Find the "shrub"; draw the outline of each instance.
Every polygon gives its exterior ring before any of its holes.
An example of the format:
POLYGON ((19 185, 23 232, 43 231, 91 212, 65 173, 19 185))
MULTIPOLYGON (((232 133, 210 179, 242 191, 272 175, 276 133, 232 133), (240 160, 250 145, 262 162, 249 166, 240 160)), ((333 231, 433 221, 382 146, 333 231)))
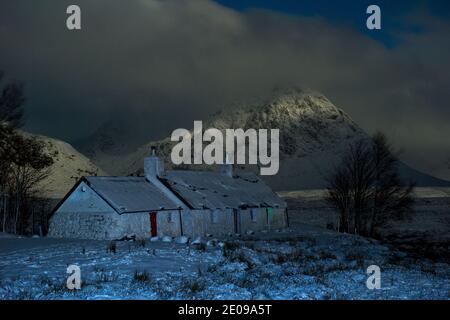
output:
POLYGON ((356 261, 358 267, 362 267, 364 264, 364 256, 362 253, 356 252, 349 252, 345 257, 346 260, 351 261, 356 261))
POLYGON ((133 279, 136 282, 148 282, 150 279, 150 275, 146 270, 142 271, 135 270, 134 272, 133 279))
POLYGON ((228 250, 235 250, 241 247, 241 243, 237 242, 226 241, 225 243, 224 241, 224 246, 222 247, 228 250))
POLYGON ((96 283, 102 283, 113 282, 117 280, 118 279, 118 275, 112 272, 108 272, 102 271, 98 274, 97 273, 96 280, 95 278, 96 283))
POLYGON ((196 293, 201 291, 204 290, 205 286, 204 283, 199 280, 195 279, 187 279, 189 280, 185 280, 182 284, 182 289, 189 292, 196 293))
POLYGON ((232 252, 241 247, 241 244, 238 242, 233 242, 225 241, 222 250, 223 257, 230 257, 232 252))
POLYGON ((296 262, 296 263, 300 262, 304 259, 302 258, 307 258, 304 254, 302 250, 298 249, 297 249, 292 252, 287 254, 281 253, 277 254, 273 260, 274 263, 281 264, 288 262, 296 262))
POLYGON ((195 249, 197 249, 199 251, 205 252, 207 248, 206 244, 202 242, 199 243, 195 245, 195 249))
POLYGON ((107 253, 111 253, 116 254, 117 250, 117 245, 115 241, 110 241, 107 246, 107 253))
POLYGON ((319 254, 319 257, 322 259, 336 259, 336 257, 333 253, 326 251, 322 250, 319 254))
POLYGON ((136 240, 136 246, 139 247, 145 248, 146 246, 146 240, 144 239, 140 239, 136 240))

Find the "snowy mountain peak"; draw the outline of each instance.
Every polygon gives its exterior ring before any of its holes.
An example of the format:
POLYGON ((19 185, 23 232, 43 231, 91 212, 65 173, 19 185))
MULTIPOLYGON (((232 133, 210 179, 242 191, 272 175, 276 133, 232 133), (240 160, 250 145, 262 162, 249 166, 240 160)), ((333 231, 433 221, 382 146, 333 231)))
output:
POLYGON ((236 106, 232 109, 225 109, 215 115, 207 121, 207 126, 221 129, 230 128, 276 128, 280 129, 280 138, 281 152, 288 155, 301 154, 306 154, 312 151, 323 150, 341 143, 348 140, 367 136, 348 115, 336 106, 321 93, 306 91, 294 88, 286 90, 277 90, 267 99, 256 104, 236 106))

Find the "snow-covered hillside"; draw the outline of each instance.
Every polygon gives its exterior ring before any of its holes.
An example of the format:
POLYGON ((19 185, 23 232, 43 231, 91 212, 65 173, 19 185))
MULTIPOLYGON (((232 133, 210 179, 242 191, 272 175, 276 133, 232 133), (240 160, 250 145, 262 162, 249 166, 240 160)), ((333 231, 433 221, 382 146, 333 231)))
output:
POLYGON ((37 188, 41 193, 42 196, 57 199, 62 198, 70 189, 79 178, 84 175, 105 175, 105 172, 92 163, 88 158, 77 151, 69 144, 60 140, 55 139, 40 135, 33 135, 39 140, 44 142, 47 154, 53 158, 54 162, 50 169, 50 175, 37 188))

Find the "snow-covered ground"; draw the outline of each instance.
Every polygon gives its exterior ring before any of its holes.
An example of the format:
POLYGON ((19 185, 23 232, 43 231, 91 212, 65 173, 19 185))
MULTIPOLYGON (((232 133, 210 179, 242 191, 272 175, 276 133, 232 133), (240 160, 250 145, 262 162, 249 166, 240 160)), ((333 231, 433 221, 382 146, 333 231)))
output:
POLYGON ((296 224, 292 230, 263 233, 250 236, 219 239, 207 245, 189 245, 161 242, 117 242, 116 253, 107 250, 111 242, 105 241, 73 240, 61 240, 42 238, 0 238, 0 299, 7 299, 448 299, 450 290, 450 268, 448 264, 413 258, 402 252, 393 250, 374 241, 351 235, 338 234, 332 231, 303 224, 296 224), (81 269, 82 286, 80 290, 71 291, 66 288, 66 267, 76 263, 81 269), (367 277, 366 270, 369 265, 378 265, 381 269, 381 289, 369 290, 366 286, 367 277))
MULTIPOLYGON (((413 210, 403 220, 392 221, 383 228, 378 230, 379 236, 397 248, 410 252, 415 252, 420 256, 424 256, 450 264, 450 188, 428 187, 426 188, 415 188, 416 201, 413 210)), ((288 202, 291 223, 295 224, 304 223, 324 228, 336 228, 339 219, 338 215, 324 200, 325 190, 304 190, 300 191, 281 192, 280 195, 288 202)))

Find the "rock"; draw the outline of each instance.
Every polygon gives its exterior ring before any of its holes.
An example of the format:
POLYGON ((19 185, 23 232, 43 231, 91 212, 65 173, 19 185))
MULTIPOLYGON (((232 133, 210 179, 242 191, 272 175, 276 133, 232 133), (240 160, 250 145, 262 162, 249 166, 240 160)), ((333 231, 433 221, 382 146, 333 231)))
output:
POLYGON ((162 239, 163 242, 172 242, 173 238, 172 240, 172 237, 168 236, 163 236, 162 239))
POLYGON ((246 234, 249 235, 253 235, 256 233, 252 230, 248 230, 247 232, 246 230, 246 234))
POLYGON ((208 233, 204 236, 211 238, 209 237, 213 237, 213 235, 212 234, 208 234, 208 233))
POLYGON ((225 243, 223 242, 219 242, 217 245, 218 247, 223 248, 225 245, 225 243))
POLYGON ((136 239, 136 235, 134 234, 128 235, 128 234, 124 236, 121 238, 117 240, 119 241, 135 241, 136 239))
POLYGON ((189 241, 189 237, 185 236, 181 236, 177 238, 176 239, 176 243, 181 244, 187 244, 189 241))
POLYGON ((217 244, 217 239, 210 239, 212 240, 208 240, 206 244, 208 246, 216 246, 217 244))
POLYGON ((160 240, 159 237, 155 236, 157 237, 151 237, 150 240, 151 242, 155 242, 160 240))
POLYGON ((202 243, 202 239, 201 237, 197 237, 194 241, 190 242, 192 243, 190 244, 197 245, 202 243))

